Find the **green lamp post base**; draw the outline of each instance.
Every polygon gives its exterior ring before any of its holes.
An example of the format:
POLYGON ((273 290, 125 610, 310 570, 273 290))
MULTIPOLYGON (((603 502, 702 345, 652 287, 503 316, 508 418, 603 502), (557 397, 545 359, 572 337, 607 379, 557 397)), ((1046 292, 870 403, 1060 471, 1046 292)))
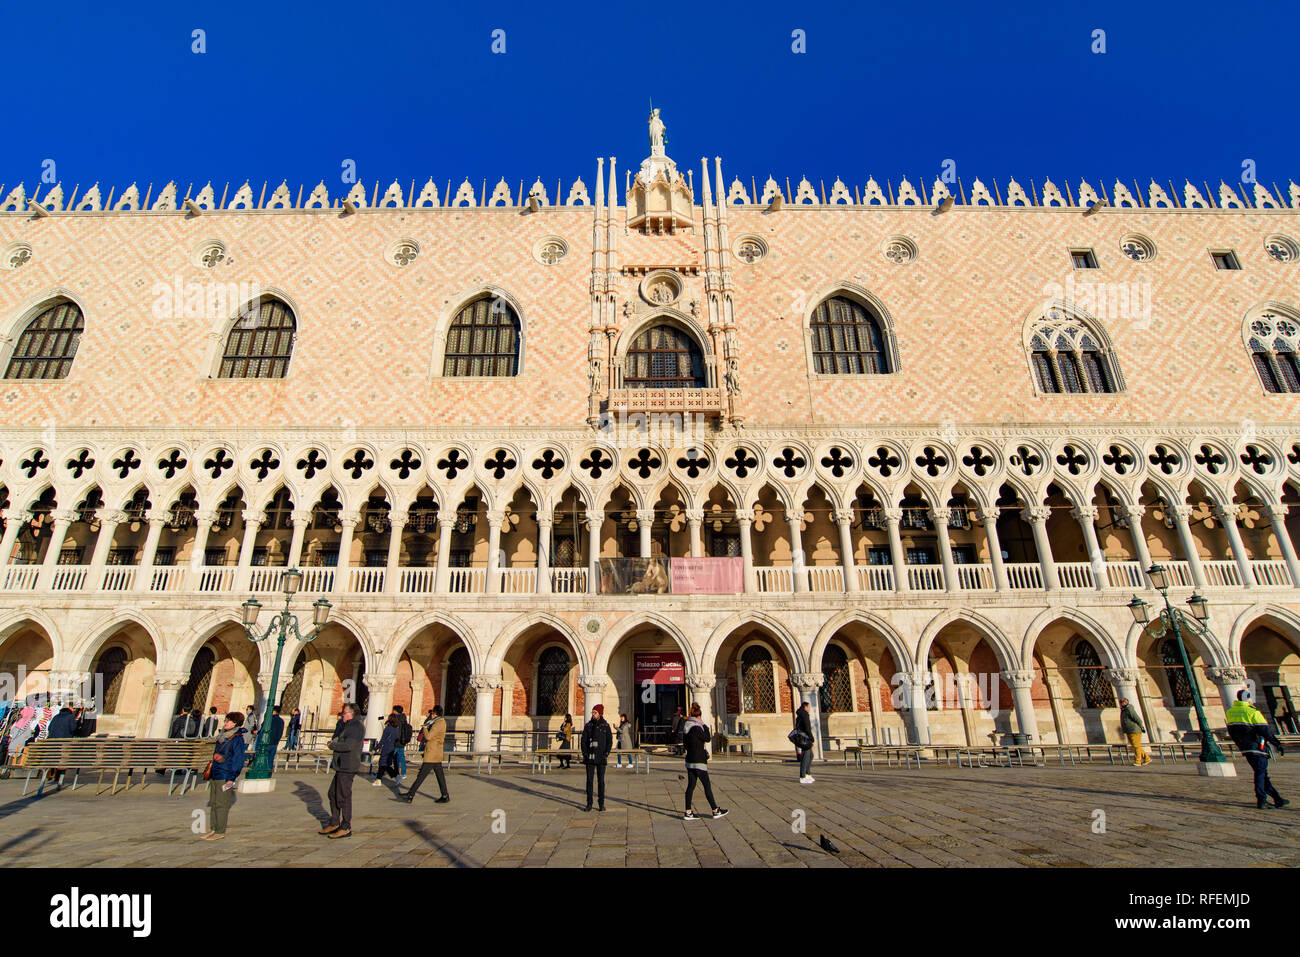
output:
POLYGON ((1237 776, 1236 767, 1224 757, 1221 761, 1198 761, 1197 767, 1199 775, 1203 776, 1224 778, 1237 776))
POLYGON ((239 793, 249 794, 268 793, 274 791, 276 782, 274 778, 251 779, 246 776, 240 780, 238 787, 239 793))

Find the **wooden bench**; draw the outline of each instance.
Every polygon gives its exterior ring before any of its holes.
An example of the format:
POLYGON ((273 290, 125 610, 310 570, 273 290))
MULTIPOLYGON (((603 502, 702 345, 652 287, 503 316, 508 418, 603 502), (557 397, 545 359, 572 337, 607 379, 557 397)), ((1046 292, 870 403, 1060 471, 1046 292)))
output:
MULTIPOLYGON (((531 752, 532 764, 530 773, 534 774, 539 773, 545 774, 549 771, 552 760, 561 757, 576 759, 581 763, 581 752, 575 749, 541 749, 531 752)), ((621 756, 630 758, 635 773, 640 773, 643 761, 646 775, 650 769, 650 753, 644 749, 614 749, 609 754, 610 759, 621 756)))
POLYGON ((213 756, 214 742, 207 739, 152 739, 61 738, 43 740, 27 745, 20 758, 19 765, 28 772, 23 791, 26 795, 32 776, 39 773, 42 779, 37 795, 44 790, 46 771, 74 772, 72 790, 76 788, 81 770, 99 771, 96 795, 101 794, 104 774, 111 771, 114 776, 111 792, 115 796, 120 775, 126 773, 125 791, 130 787, 132 773, 137 769, 142 771, 142 788, 147 786, 149 773, 158 768, 170 772, 168 794, 174 793, 177 773, 182 775, 180 793, 184 793, 188 785, 196 786, 202 771, 213 756))
POLYGON ((724 749, 726 755, 730 755, 732 748, 738 748, 741 750, 741 754, 753 759, 753 747, 751 735, 737 735, 735 736, 725 736, 725 742, 724 749))

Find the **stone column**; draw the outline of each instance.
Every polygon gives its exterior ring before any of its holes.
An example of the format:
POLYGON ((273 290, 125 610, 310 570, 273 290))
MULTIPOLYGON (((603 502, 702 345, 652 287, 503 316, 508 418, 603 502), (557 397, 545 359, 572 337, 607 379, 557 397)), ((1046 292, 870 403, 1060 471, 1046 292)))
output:
POLYGON ((714 727, 713 718, 713 703, 712 696, 716 683, 715 675, 708 673, 694 673, 686 675, 686 682, 691 694, 691 702, 700 704, 701 711, 701 720, 709 727, 711 734, 717 733, 719 729, 714 727))
POLYGON ((217 517, 216 511, 210 510, 198 510, 195 514, 196 528, 195 535, 191 547, 189 580, 186 584, 187 589, 192 591, 199 590, 202 570, 205 566, 206 543, 210 533, 211 528, 217 517))
POLYGON ((996 522, 1001 510, 995 507, 979 508, 978 515, 983 525, 986 534, 996 591, 1005 592, 1009 590, 1009 584, 1005 567, 1003 562, 1000 541, 996 526, 996 522))
POLYGON ((148 733, 149 738, 168 738, 171 722, 179 710, 178 693, 188 680, 188 674, 177 672, 156 672, 153 679, 155 694, 155 700, 148 733))
POLYGON ((1134 702, 1138 700, 1137 692, 1138 672, 1133 669, 1104 669, 1103 675, 1114 687, 1117 700, 1122 697, 1134 702))
POLYGON ((704 513, 703 509, 687 509, 686 514, 689 528, 690 542, 690 557, 704 557, 701 532, 704 513))
MULTIPOLYGON (((1030 743, 1040 743, 1036 714, 1031 693, 1034 674, 1032 670, 1001 672, 1000 677, 1012 690, 1017 723, 1020 732, 1029 736, 1030 743)), ((997 703, 996 697, 993 703, 997 703)))
POLYGON ((391 710, 393 691, 396 681, 396 675, 378 675, 366 674, 363 680, 369 692, 366 717, 364 725, 367 737, 379 737, 382 733, 383 724, 391 710))
POLYGON ((1253 588, 1255 584, 1252 568, 1237 525, 1237 509, 1232 505, 1227 506, 1217 503, 1213 507, 1213 514, 1221 522, 1229 540, 1231 552, 1237 565, 1242 582, 1243 588, 1253 588))
POLYGON ((918 745, 930 744, 930 730, 928 724, 928 714, 926 706, 925 676, 912 673, 903 675, 901 689, 904 693, 912 732, 918 745))
POLYGON ((409 519, 408 512, 390 512, 389 519, 390 524, 388 548, 386 559, 383 593, 389 595, 399 595, 401 574, 400 556, 403 530, 409 519))
POLYGON ((348 591, 350 577, 349 572, 354 531, 360 517, 358 513, 350 513, 341 517, 342 533, 339 545, 337 562, 335 571, 334 592, 342 594, 348 591))
POLYGON ((1192 511, 1191 506, 1180 504, 1168 506, 1175 519, 1179 538, 1185 557, 1189 565, 1193 581, 1196 587, 1204 589, 1207 584, 1188 520, 1192 511))
POLYGON ((305 533, 312 520, 312 510, 295 510, 292 517, 293 529, 289 550, 287 556, 287 568, 296 568, 300 566, 304 542, 305 533))
POLYGON ((234 582, 233 591, 237 593, 249 590, 251 575, 251 562, 256 536, 262 524, 265 520, 265 516, 263 512, 245 509, 243 513, 244 529, 234 582))
MULTIPOLYGON (((473 749, 477 751, 492 751, 492 729, 493 708, 495 692, 502 686, 502 675, 477 674, 470 677, 470 686, 476 692, 473 749)), ((508 704, 503 700, 503 711, 508 704)))
POLYGON ((654 517, 654 509, 639 509, 635 511, 638 525, 640 557, 645 558, 651 557, 652 540, 651 536, 654 517))
MULTIPOLYGON (((603 694, 609 683, 608 675, 578 675, 577 684, 584 690, 584 715, 589 714, 593 706, 597 704, 603 704, 603 694)), ((576 723, 580 728, 584 722, 577 719, 576 723)))
MULTIPOLYGON (((1205 673, 1216 686, 1220 696, 1222 707, 1226 711, 1236 699, 1237 692, 1247 687, 1248 677, 1244 668, 1236 667, 1211 667, 1205 669, 1205 673)), ((1257 689, 1251 688, 1253 697, 1257 689)))
POLYGON ((449 590, 450 574, 450 558, 451 536, 455 521, 454 516, 438 514, 438 525, 439 535, 435 581, 435 592, 439 594, 447 594, 449 590))
POLYGON ((805 512, 800 508, 787 510, 786 517, 789 530, 792 557, 792 590, 796 593, 803 592, 808 590, 807 572, 802 539, 802 524, 805 512))
POLYGON ((1050 508, 1044 504, 1026 507, 1022 512, 1022 517, 1030 524, 1037 551, 1044 591, 1055 591, 1059 586, 1055 564, 1046 530, 1046 521, 1050 514, 1050 508))
MULTIPOLYGON (((1264 508, 1268 516, 1289 571, 1293 586, 1300 587, 1300 566, 1294 546, 1285 524, 1285 518, 1288 510, 1286 505, 1279 503, 1268 503, 1264 508)), ((0 565, 7 553, 0 546, 0 565)))
POLYGON ((718 727, 714 730, 724 733, 729 717, 729 713, 727 709, 727 698, 728 676, 724 674, 718 674, 714 676, 716 682, 714 692, 717 706, 715 712, 718 727))
POLYGON ((893 570, 895 591, 900 593, 910 591, 910 584, 908 580, 905 558, 901 542, 900 527, 903 510, 898 507, 887 507, 881 510, 886 522, 893 570))
POLYGON ((589 594, 599 594, 600 572, 599 560, 600 548, 600 538, 604 517, 603 511, 587 510, 586 515, 586 521, 588 533, 588 585, 587 590, 589 594))
POLYGON ((537 572, 536 593, 541 594, 550 594, 552 590, 549 561, 551 548, 553 522, 553 518, 550 514, 544 515, 539 513, 537 517, 538 532, 537 553, 537 572))
POLYGON ((739 527, 741 551, 743 563, 744 591, 748 593, 758 592, 752 556, 752 536, 753 512, 748 509, 737 509, 736 518, 739 527))
POLYGON ((823 732, 820 725, 819 690, 826 680, 821 672, 809 672, 807 673, 792 673, 790 679, 793 686, 798 689, 801 701, 810 704, 810 720, 814 732, 813 736, 815 741, 814 756, 816 760, 824 760, 823 732))
POLYGON ((853 515, 852 509, 842 509, 836 508, 833 514, 834 520, 837 526, 842 567, 846 593, 856 593, 860 591, 860 584, 856 571, 855 559, 852 544, 851 527, 853 515))
POLYGON ((160 538, 167 522, 167 518, 151 517, 148 521, 149 528, 146 537, 141 558, 132 590, 136 592, 146 592, 152 589, 154 563, 160 538))
POLYGON ((953 559, 949 527, 952 510, 946 507, 930 509, 930 515, 935 526, 938 538, 938 547, 943 568, 945 587, 946 592, 951 594, 960 590, 960 584, 955 563, 953 559))
POLYGON ((1125 516, 1129 523, 1129 527, 1137 557, 1143 574, 1143 580, 1146 580, 1146 571, 1153 564, 1142 526, 1142 520, 1145 510, 1141 505, 1125 505, 1123 509, 1125 516))
POLYGON ((102 589, 103 574, 116 529, 127 518, 126 513, 120 510, 102 510, 99 515, 100 527, 90 564, 90 568, 85 585, 85 590, 98 591, 102 589))
POLYGON ((28 516, 28 513, 11 512, 7 517, 5 530, 3 536, 0 540, 0 566, 8 565, 19 533, 28 516))
POLYGON ((502 586, 499 555, 502 524, 505 518, 505 510, 491 509, 485 512, 489 525, 488 550, 485 591, 489 594, 499 594, 502 586))
POLYGON ((1105 558, 1100 546, 1096 532, 1095 523, 1098 513, 1097 507, 1090 505, 1079 505, 1072 508, 1071 515, 1078 523, 1083 534, 1086 550, 1097 590, 1109 590, 1111 586, 1108 577, 1105 558))
POLYGON ((52 512, 53 522, 50 539, 38 579, 37 590, 47 590, 51 588, 59 557, 67 532, 77 513, 69 509, 60 509, 52 512))

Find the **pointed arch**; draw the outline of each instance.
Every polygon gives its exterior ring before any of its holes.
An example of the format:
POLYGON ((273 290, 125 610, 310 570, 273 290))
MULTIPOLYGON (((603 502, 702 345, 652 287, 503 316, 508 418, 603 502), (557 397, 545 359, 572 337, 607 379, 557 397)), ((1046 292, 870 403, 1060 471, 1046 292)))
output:
POLYGON ((678 647, 685 659, 688 675, 697 669, 697 663, 690 641, 681 628, 668 617, 654 612, 631 614, 620 621, 606 633, 597 649, 593 661, 593 674, 600 675, 607 674, 611 656, 619 644, 631 634, 640 629, 650 627, 656 628, 668 635, 678 647))
POLYGON ((85 632, 88 637, 69 650, 69 658, 74 662, 73 671, 87 672, 92 670, 94 661, 103 645, 118 631, 125 626, 134 625, 140 628, 152 644, 155 662, 159 664, 166 659, 167 647, 160 637, 162 628, 140 609, 127 607, 116 609, 100 619, 85 632))
POLYGON ((288 377, 299 327, 299 312, 282 293, 263 289, 256 297, 241 303, 238 309, 225 321, 220 340, 222 345, 209 377, 219 379, 283 379, 288 377))
POLYGON ((441 610, 430 610, 411 617, 402 622, 393 632, 393 638, 385 648, 379 662, 380 673, 386 674, 393 673, 412 642, 426 629, 434 625, 441 625, 460 639, 469 653, 473 672, 478 673, 483 657, 483 652, 478 639, 469 625, 452 613, 441 610))
POLYGON ((741 627, 751 625, 764 629, 780 644, 788 659, 792 671, 807 671, 806 658, 794 634, 787 625, 765 612, 745 611, 731 616, 713 630, 699 659, 700 665, 705 669, 716 668, 716 657, 727 639, 741 627))
POLYGON ((549 627, 560 634, 576 656, 580 674, 590 674, 590 662, 586 647, 570 623, 549 612, 531 612, 519 616, 503 628, 483 659, 483 673, 500 676, 505 656, 512 644, 526 633, 539 626, 549 627))
POLYGON ((894 659, 896 667, 908 673, 915 672, 915 659, 905 638, 888 620, 865 609, 857 608, 839 612, 825 623, 816 636, 810 654, 810 661, 820 667, 822 656, 836 634, 846 626, 855 623, 864 625, 881 637, 894 659))
POLYGON ((1056 621, 1066 621, 1076 627, 1098 648, 1105 666, 1111 668, 1130 668, 1135 666, 1135 657, 1126 654, 1124 650, 1101 623, 1077 608, 1062 606, 1043 610, 1027 626, 1021 641, 1019 669, 1033 669, 1036 645, 1043 632, 1056 621))
POLYGON ((1263 624, 1273 627, 1289 639, 1300 649, 1300 613, 1276 604, 1259 602, 1239 613, 1232 623, 1228 638, 1228 650, 1231 661, 1236 665, 1242 662, 1241 647, 1247 633, 1256 625, 1263 624))
POLYGON ((1300 393, 1300 310, 1277 301, 1271 300, 1249 309, 1243 320, 1242 333, 1244 344, 1250 356, 1261 386, 1266 393, 1300 393))
POLYGON ((21 311, 0 342, 0 355, 4 361, 4 379, 44 380, 66 379, 71 372, 79 343, 85 329, 85 311, 80 299, 71 292, 59 287, 52 291, 45 293, 21 311))
POLYGON ((482 377, 517 377, 525 372, 527 332, 525 310, 517 298, 507 290, 493 284, 481 283, 464 290, 449 301, 454 304, 440 313, 434 330, 434 346, 430 375, 437 378, 482 377))
POLYGON ((1071 393, 1123 393, 1126 388, 1112 341, 1101 322, 1077 307, 1060 299, 1053 299, 1045 308, 1026 319, 1022 329, 1023 344, 1036 395, 1071 393))
POLYGON ((893 374, 902 370, 893 318, 885 303, 863 286, 850 281, 839 281, 820 287, 809 300, 813 305, 801 316, 808 376, 893 374))
POLYGON ((991 646, 1001 666, 1010 670, 1018 669, 1020 658, 1017 650, 996 624, 977 612, 967 609, 951 609, 939 613, 926 624, 921 633, 915 655, 910 659, 917 663, 927 662, 930 648, 941 631, 953 623, 963 623, 977 631, 991 646))

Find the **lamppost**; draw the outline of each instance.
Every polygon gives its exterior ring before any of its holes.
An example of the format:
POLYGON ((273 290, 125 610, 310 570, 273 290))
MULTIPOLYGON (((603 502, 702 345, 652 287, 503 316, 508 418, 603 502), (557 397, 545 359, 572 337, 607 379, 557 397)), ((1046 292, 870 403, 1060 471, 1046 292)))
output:
POLYGON ((242 621, 250 641, 262 642, 278 630, 278 639, 270 689, 266 703, 264 716, 256 740, 254 762, 245 775, 246 786, 242 790, 253 792, 271 791, 273 787, 269 738, 282 654, 288 633, 291 629, 296 639, 303 643, 313 642, 327 622, 332 607, 330 602, 322 598, 313 603, 313 630, 305 636, 300 633, 297 617, 289 613, 290 602, 300 587, 303 575, 298 569, 288 569, 283 574, 281 584, 285 597, 284 610, 273 618, 259 638, 255 629, 257 618, 262 606, 254 597, 242 604, 242 621))
MULTIPOLYGON (((1224 777, 1235 776, 1235 769, 1220 749, 1207 721, 1199 688, 1182 636, 1182 627, 1186 626, 1208 637, 1208 601, 1195 591, 1188 601, 1190 615, 1172 607, 1168 599, 1169 577, 1167 569, 1154 563, 1146 572, 1153 586, 1161 593, 1165 607, 1159 614, 1160 630, 1153 636, 1159 639, 1172 632, 1186 679, 1190 688, 1201 737, 1201 751, 1198 764, 1198 772, 1203 775, 1224 777)), ((1127 605, 1136 623, 1145 629, 1150 621, 1150 605, 1135 595, 1127 605)))

